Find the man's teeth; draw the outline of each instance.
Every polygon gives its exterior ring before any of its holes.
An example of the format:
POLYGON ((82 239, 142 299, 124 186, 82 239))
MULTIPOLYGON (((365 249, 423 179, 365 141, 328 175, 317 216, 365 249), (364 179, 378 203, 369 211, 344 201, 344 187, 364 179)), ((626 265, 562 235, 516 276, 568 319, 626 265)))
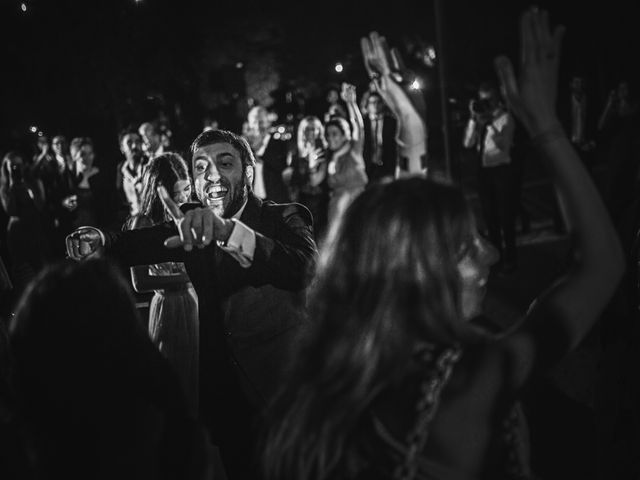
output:
POLYGON ((207 190, 207 195, 210 199, 214 199, 221 198, 227 193, 227 189, 223 187, 213 187, 207 190))

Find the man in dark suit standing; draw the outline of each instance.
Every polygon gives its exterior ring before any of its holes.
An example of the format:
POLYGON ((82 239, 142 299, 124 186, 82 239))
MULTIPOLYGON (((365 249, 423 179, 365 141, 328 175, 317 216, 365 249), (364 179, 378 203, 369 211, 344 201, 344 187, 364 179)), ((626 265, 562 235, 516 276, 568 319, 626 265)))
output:
POLYGON ((387 112, 382 99, 377 92, 373 92, 368 95, 365 107, 366 111, 364 117, 364 130, 365 134, 363 154, 365 162, 365 168, 370 183, 387 176, 395 176, 398 154, 396 140, 397 120, 387 112))
POLYGON ((586 80, 583 76, 576 74, 571 77, 568 94, 562 95, 558 102, 559 118, 573 145, 588 169, 592 171, 595 159, 595 133, 596 129, 595 116, 592 111, 593 106, 590 104, 586 80))
POLYGON ((245 139, 227 131, 211 130, 199 134, 191 148, 195 192, 201 205, 181 211, 163 191, 164 204, 175 221, 149 228, 120 232, 103 232, 93 229, 79 229, 67 239, 69 254, 74 259, 87 258, 103 249, 126 265, 142 265, 173 261, 183 262, 198 295, 200 326, 201 417, 209 429, 213 440, 220 448, 224 464, 230 479, 259 478, 256 465, 251 462, 254 447, 256 419, 278 385, 281 374, 286 367, 287 351, 306 324, 302 296, 308 274, 316 255, 311 216, 306 208, 298 204, 278 204, 262 201, 252 193, 255 159, 245 139))
POLYGON ((271 200, 278 203, 285 203, 290 201, 289 192, 282 174, 287 167, 288 145, 286 141, 280 139, 280 133, 272 130, 268 112, 263 106, 256 106, 251 109, 247 116, 247 125, 246 138, 250 145, 256 159, 256 164, 253 182, 253 191, 257 198, 271 200))

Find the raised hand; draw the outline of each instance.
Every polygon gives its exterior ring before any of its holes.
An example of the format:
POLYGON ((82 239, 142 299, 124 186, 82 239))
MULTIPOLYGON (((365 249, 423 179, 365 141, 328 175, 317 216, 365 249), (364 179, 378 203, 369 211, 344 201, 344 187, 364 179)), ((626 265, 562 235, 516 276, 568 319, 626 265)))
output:
POLYGON ((558 126, 559 122, 556 115, 556 103, 560 50, 564 28, 559 26, 552 30, 549 24, 548 12, 533 7, 523 13, 520 24, 521 46, 519 75, 517 79, 511 61, 503 56, 497 57, 494 63, 507 102, 512 112, 521 120, 531 136, 533 136, 558 126))
POLYGON ((361 46, 365 67, 378 92, 389 107, 398 118, 404 116, 413 111, 418 115, 420 115, 406 89, 401 83, 404 79, 399 70, 403 69, 404 64, 398 51, 389 49, 386 39, 373 31, 369 36, 361 38, 361 46))
POLYGON ((74 260, 78 261, 97 256, 100 254, 104 246, 102 233, 97 228, 91 227, 80 227, 65 238, 67 253, 68 257, 74 260))
POLYGON ((357 102, 356 90, 355 86, 347 83, 343 83, 342 86, 341 96, 344 101, 348 104, 352 104, 357 102))
POLYGON ((400 149, 400 157, 406 160, 395 175, 410 173, 426 173, 426 151, 427 131, 425 122, 426 114, 426 106, 422 95, 419 91, 413 92, 408 88, 408 72, 403 63, 399 52, 395 49, 390 50, 385 39, 376 32, 372 32, 369 36, 361 38, 361 45, 365 67, 376 89, 384 101, 398 119, 399 129, 397 137, 397 142, 400 149))
POLYGON ((159 196, 165 208, 179 230, 179 235, 173 236, 164 241, 167 248, 175 248, 182 246, 185 251, 191 251, 193 247, 203 248, 208 245, 214 240, 225 241, 229 236, 233 227, 233 223, 229 220, 223 219, 210 209, 206 208, 197 208, 184 213, 180 209, 170 196, 164 187, 160 186, 158 189, 159 196))

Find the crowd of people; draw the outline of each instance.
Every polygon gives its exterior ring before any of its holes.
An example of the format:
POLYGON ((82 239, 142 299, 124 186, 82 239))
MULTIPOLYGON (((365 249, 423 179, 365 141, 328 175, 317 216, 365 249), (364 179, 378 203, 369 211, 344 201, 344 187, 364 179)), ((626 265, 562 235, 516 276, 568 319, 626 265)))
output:
MULTIPOLYGON (((520 24, 521 52, 517 69, 506 56, 495 58, 497 85, 480 85, 460 144, 476 153, 482 217, 476 218, 461 187, 430 171, 424 105, 412 92, 399 55, 376 31, 361 40, 362 56, 372 84, 359 98, 355 87, 347 82, 333 92, 326 115, 302 115, 290 139, 283 135, 264 106, 253 106, 240 133, 208 125, 192 142, 188 152, 175 151, 169 129, 154 121, 121 131, 118 141, 123 156, 114 181, 102 171, 89 138, 38 137, 38 153, 31 159, 13 150, 3 157, 0 178, 0 199, 8 220, 1 290, 10 305, 0 329, 0 470, 3 478, 125 478, 272 479, 276 480, 536 478, 524 403, 530 384, 578 346, 603 318, 620 318, 608 344, 616 346, 637 314, 637 206, 627 200, 624 215, 612 218, 611 205, 595 185, 585 155, 594 149, 585 135, 585 109, 577 81, 568 127, 556 102, 563 27, 551 27, 548 13, 532 7, 523 13, 520 24), (522 319, 502 331, 483 315, 483 302, 491 273, 511 274, 517 267, 515 221, 519 210, 517 162, 511 153, 520 128, 530 160, 542 166, 553 182, 564 227, 571 234, 572 254, 565 273, 536 298, 522 319), (136 298, 152 292, 148 310, 136 308, 136 298)), ((638 112, 621 85, 600 118, 601 129, 638 112)), ((619 395, 638 402, 637 381, 630 386, 619 395)), ((605 348, 615 369, 618 350, 605 348)))

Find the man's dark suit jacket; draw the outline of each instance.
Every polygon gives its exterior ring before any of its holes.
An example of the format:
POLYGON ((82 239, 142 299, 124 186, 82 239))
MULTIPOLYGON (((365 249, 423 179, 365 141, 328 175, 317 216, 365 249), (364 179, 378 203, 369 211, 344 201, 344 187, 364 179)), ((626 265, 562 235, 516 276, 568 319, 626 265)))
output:
POLYGON ((136 230, 106 234, 106 251, 126 265, 143 265, 174 261, 183 262, 198 295, 200 328, 201 405, 203 409, 235 408, 227 394, 239 382, 245 398, 255 407, 264 405, 277 389, 289 348, 307 324, 303 300, 303 292, 317 253, 313 235, 311 214, 301 204, 279 204, 263 202, 251 194, 239 221, 256 231, 256 247, 252 265, 248 268, 241 267, 238 262, 213 242, 207 247, 187 253, 182 248, 168 249, 162 244, 167 237, 177 234, 172 223, 136 230))
POLYGON ((282 173, 287 166, 288 145, 285 141, 274 139, 272 134, 262 156, 263 166, 263 178, 267 199, 279 203, 285 203, 290 201, 288 189, 282 177, 282 173))
POLYGON ((394 176, 396 167, 398 154, 396 140, 397 121, 392 115, 383 115, 382 140, 382 165, 376 165, 372 163, 373 150, 372 123, 368 116, 364 116, 364 138, 363 155, 365 162, 366 172, 370 182, 374 181, 386 176, 394 176))

